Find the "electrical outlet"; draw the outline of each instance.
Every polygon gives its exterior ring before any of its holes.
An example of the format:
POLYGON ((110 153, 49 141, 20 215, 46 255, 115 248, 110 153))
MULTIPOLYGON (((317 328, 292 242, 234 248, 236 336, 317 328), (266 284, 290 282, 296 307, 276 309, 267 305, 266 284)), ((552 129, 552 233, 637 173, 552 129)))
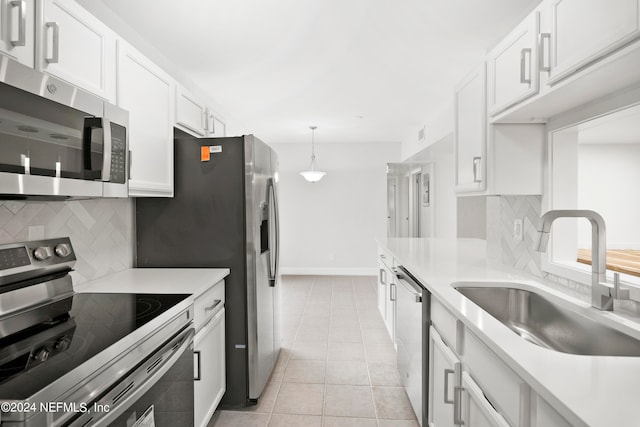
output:
POLYGON ((521 219, 516 219, 514 220, 513 229, 513 239, 517 241, 522 241, 523 239, 523 220, 521 219))
POLYGON ((329 253, 329 256, 328 257, 330 262, 333 262, 335 259, 334 253, 329 253))

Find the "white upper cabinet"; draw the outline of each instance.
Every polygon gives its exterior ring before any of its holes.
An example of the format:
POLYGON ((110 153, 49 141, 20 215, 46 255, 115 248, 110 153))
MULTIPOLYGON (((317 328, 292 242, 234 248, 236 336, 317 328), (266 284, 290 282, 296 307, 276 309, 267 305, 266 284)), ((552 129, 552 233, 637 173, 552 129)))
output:
POLYGON ((538 54, 539 15, 537 11, 530 15, 519 25, 488 54, 487 63, 489 79, 488 90, 488 105, 489 113, 493 115, 537 93, 539 89, 538 54))
POLYGON ((212 110, 207 110, 207 136, 214 137, 226 137, 226 124, 219 119, 212 110))
POLYGON ((206 101, 190 92, 178 84, 176 92, 176 127, 196 137, 222 137, 226 136, 226 126, 216 115, 213 110, 206 105, 206 101))
POLYGON ((208 112, 206 104, 203 100, 188 91, 179 84, 176 90, 176 123, 179 128, 195 136, 206 136, 208 124, 208 112))
POLYGON ((516 123, 545 122, 572 109, 580 107, 597 99, 640 83, 640 74, 635 71, 640 65, 640 0, 544 0, 541 5, 488 54, 488 102, 489 116, 492 123, 516 123))
POLYGON ((455 170, 455 188, 457 193, 497 195, 518 194, 542 194, 542 176, 544 137, 544 124, 487 124, 486 103, 486 84, 484 64, 466 78, 456 89, 454 103, 455 121, 454 144, 455 170))
POLYGON ((41 70, 110 101, 115 102, 115 64, 116 34, 91 14, 72 0, 44 0, 39 3, 37 21, 36 66, 41 70))
POLYGON ((129 136, 131 155, 131 169, 129 187, 130 196, 152 196, 169 197, 173 196, 173 124, 175 120, 175 82, 170 76, 129 44, 119 39, 118 44, 117 91, 117 102, 119 106, 129 111, 129 136))
POLYGON ((549 33, 543 33, 542 43, 544 54, 543 61, 549 72, 548 84, 553 84, 566 77, 582 67, 597 60, 640 35, 640 0, 548 0, 546 9, 549 19, 549 33))
POLYGON ((454 107, 455 117, 454 131, 455 145, 455 185, 456 191, 483 191, 486 187, 486 181, 483 175, 486 163, 486 120, 485 97, 485 67, 484 63, 458 85, 455 91, 454 107))
POLYGON ((35 0, 0 0, 0 53, 7 55, 25 65, 32 68, 34 67, 34 53, 35 47, 34 36, 35 32, 34 28, 35 22, 35 0))

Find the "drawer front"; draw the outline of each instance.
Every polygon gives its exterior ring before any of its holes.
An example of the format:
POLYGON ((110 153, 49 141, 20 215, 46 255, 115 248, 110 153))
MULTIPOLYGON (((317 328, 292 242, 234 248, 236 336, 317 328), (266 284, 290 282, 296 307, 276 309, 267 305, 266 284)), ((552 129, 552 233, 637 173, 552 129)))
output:
POLYGON ((194 326, 197 333, 203 325, 216 313, 224 306, 225 298, 225 290, 224 281, 220 281, 214 285, 201 295, 195 299, 194 306, 194 326))
POLYGON ((446 344, 457 352, 460 352, 457 346, 457 319, 440 303, 434 298, 432 298, 431 305, 431 320, 440 334, 446 344))
POLYGON ((462 406, 463 418, 465 425, 473 427, 509 427, 509 424, 504 419, 493 407, 486 399, 482 390, 475 382, 467 372, 463 372, 462 377, 462 385, 466 399, 463 399, 462 406))
POLYGON ((528 385, 521 379, 474 335, 470 333, 465 333, 464 340, 464 363, 473 378, 480 386, 491 403, 511 425, 523 425, 524 421, 529 419, 529 406, 530 390, 528 385))
POLYGON ((385 265, 388 269, 392 270, 395 265, 394 264, 394 260, 390 253, 387 252, 384 248, 380 247, 378 247, 378 257, 379 261, 385 265))

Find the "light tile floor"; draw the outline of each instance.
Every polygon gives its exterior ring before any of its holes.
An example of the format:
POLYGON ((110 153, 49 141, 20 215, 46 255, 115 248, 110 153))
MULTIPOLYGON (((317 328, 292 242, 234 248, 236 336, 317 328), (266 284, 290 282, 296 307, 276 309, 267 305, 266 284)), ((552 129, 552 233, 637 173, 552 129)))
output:
POLYGON ((258 405, 239 411, 218 411, 207 427, 264 427, 308 427, 419 427, 396 370, 396 353, 377 308, 376 277, 320 276, 283 276, 282 281, 282 320, 283 345, 279 359, 258 405))

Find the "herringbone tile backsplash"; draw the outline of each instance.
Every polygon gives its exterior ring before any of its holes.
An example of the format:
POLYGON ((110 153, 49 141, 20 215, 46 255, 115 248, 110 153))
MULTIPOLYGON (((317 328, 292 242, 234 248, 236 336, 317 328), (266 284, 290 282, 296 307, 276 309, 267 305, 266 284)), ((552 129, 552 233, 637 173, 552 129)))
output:
POLYGON ((542 276, 540 254, 535 249, 538 237, 537 231, 540 225, 541 201, 541 196, 500 196, 500 240, 501 254, 503 263, 533 274, 542 276), (520 241, 513 239, 514 219, 523 219, 523 239, 520 241))
POLYGON ((134 218, 134 199, 91 199, 89 200, 58 202, 16 201, 0 201, 0 243, 7 243, 38 239, 69 236, 76 253, 77 260, 73 274, 74 284, 78 284, 129 268, 133 266, 134 218))

